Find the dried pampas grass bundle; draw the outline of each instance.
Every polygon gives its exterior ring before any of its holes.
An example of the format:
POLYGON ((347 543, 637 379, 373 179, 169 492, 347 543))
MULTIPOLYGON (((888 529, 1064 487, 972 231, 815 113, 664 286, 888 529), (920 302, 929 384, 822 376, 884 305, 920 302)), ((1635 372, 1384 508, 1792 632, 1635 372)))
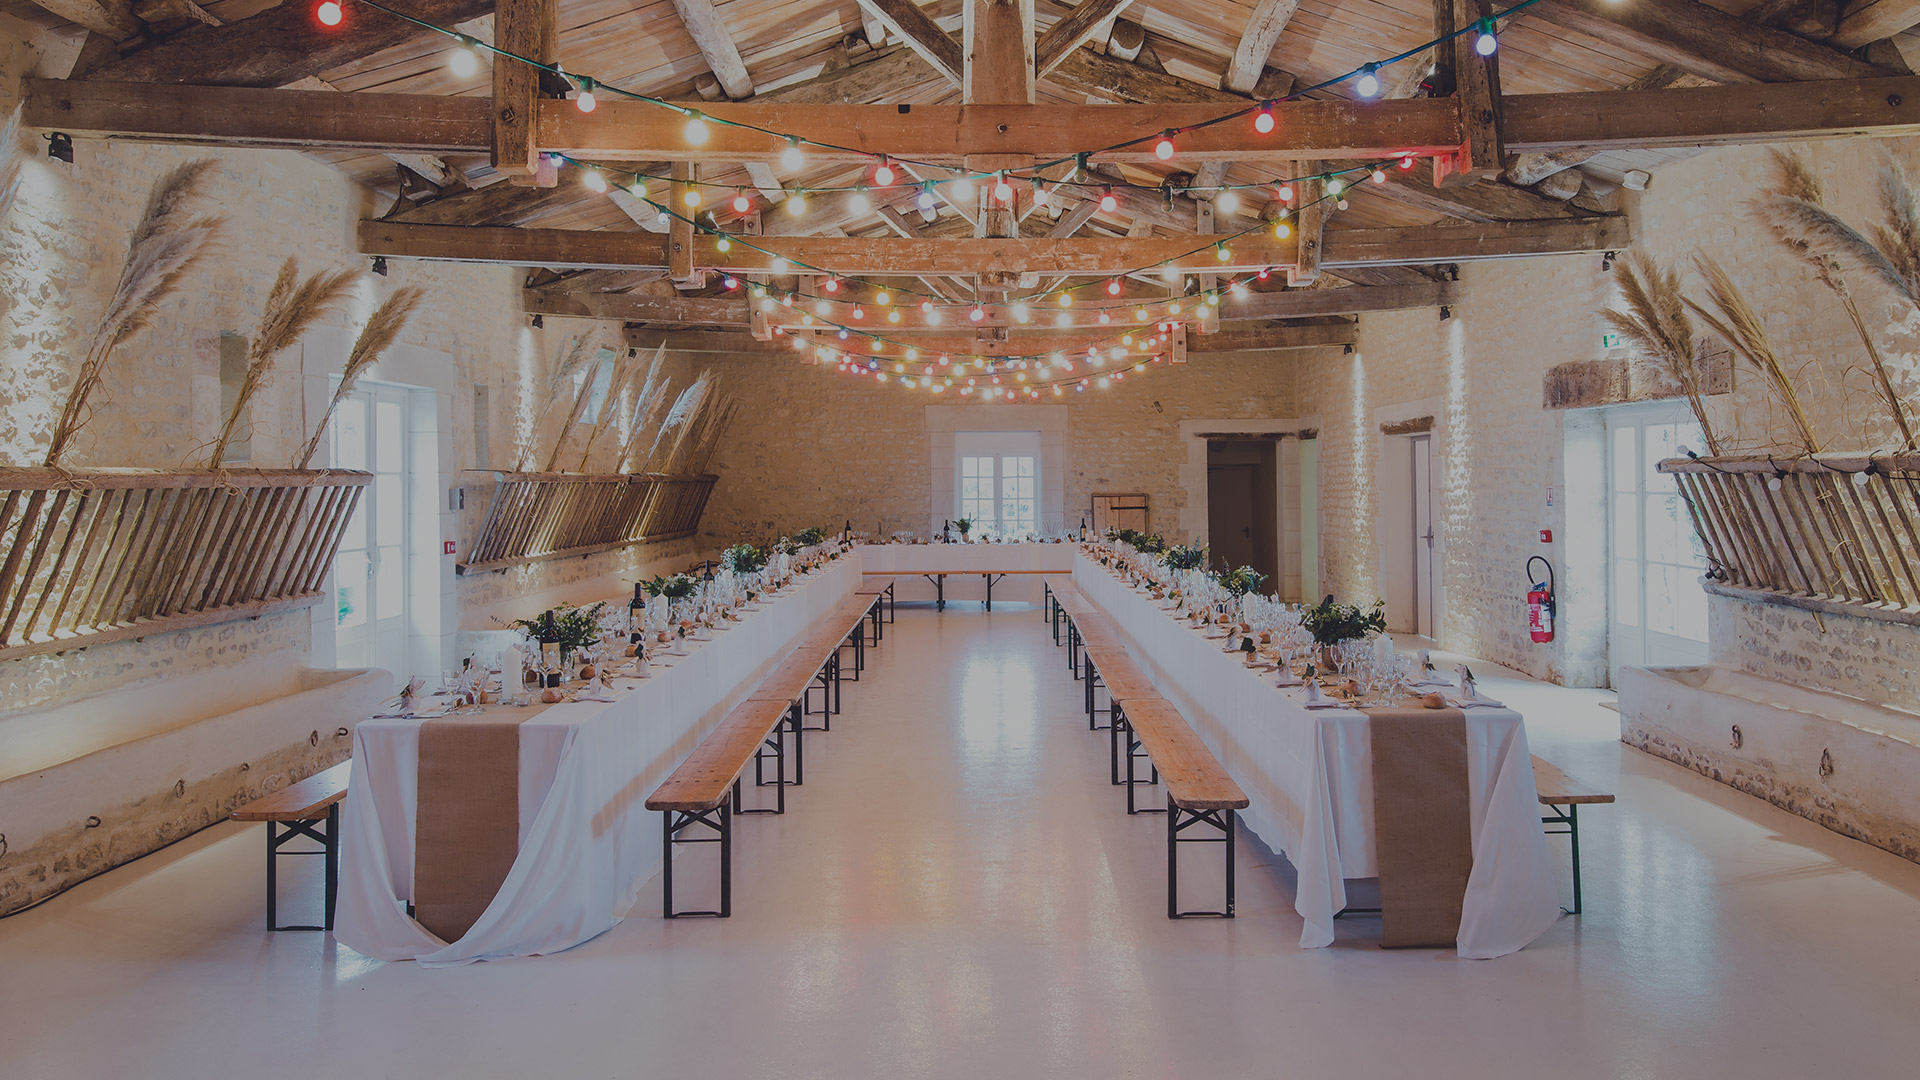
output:
MULTIPOLYGON (((1900 433, 1903 449, 1914 450, 1920 445, 1886 363, 1869 330, 1843 274, 1841 256, 1846 252, 1856 262, 1867 251, 1885 260, 1880 280, 1907 282, 1895 290, 1914 300, 1908 286, 1917 279, 1899 269, 1883 248, 1870 243, 1826 208, 1824 187, 1802 153, 1776 149, 1771 152, 1776 174, 1775 188, 1769 194, 1748 204, 1748 212, 1804 263, 1839 298, 1868 354, 1875 391, 1900 433)), ((1883 156, 1880 188, 1890 219, 1884 240, 1897 246, 1899 236, 1912 234, 1913 198, 1898 167, 1883 156)), ((1920 253, 1909 247, 1903 261, 1920 262, 1920 253)))
POLYGON ((616 471, 626 471, 642 434, 653 426, 666 402, 666 381, 661 376, 666 349, 664 343, 657 348, 640 389, 636 395, 630 417, 630 424, 615 465, 616 471))
POLYGON ((1599 313, 1603 322, 1620 334, 1622 338, 1655 358, 1677 382, 1693 410, 1709 453, 1718 455, 1720 445, 1706 414, 1703 391, 1704 381, 1699 365, 1692 324, 1681 294, 1678 272, 1663 269, 1644 253, 1634 252, 1615 271, 1627 310, 1607 309, 1599 313))
MULTIPOLYGON (((597 324, 584 333, 571 338, 555 353, 538 405, 534 407, 530 419, 532 432, 536 436, 543 421, 564 394, 573 378, 598 357, 603 329, 597 324)), ((571 415, 578 416, 592 385, 592 378, 586 378, 572 397, 573 407, 571 415)), ((531 467, 534 448, 530 441, 522 446, 514 471, 525 472, 531 467)), ((548 472, 557 458, 570 430, 570 426, 564 426, 550 458, 548 472)))
POLYGON ((1684 303, 1705 323, 1724 339, 1762 376, 1788 413, 1798 431, 1803 452, 1810 455, 1820 452, 1820 444, 1791 379, 1778 355, 1760 318, 1722 267, 1708 256, 1697 253, 1694 266, 1705 282, 1713 311, 1689 298, 1684 303))
POLYGON ((122 274, 76 376, 53 432, 45 464, 56 467, 90 417, 86 402, 103 379, 106 364, 113 350, 150 323, 161 302, 176 291, 185 277, 208 252, 223 230, 223 221, 212 216, 194 216, 193 212, 210 185, 214 162, 202 158, 179 166, 158 180, 131 238, 122 274))
POLYGON ((663 422, 643 463, 642 472, 655 471, 654 463, 664 443, 668 446, 667 454, 660 464, 658 472, 671 472, 671 465, 685 436, 686 430, 698 413, 714 378, 711 369, 705 369, 676 399, 663 422), (671 444, 667 444, 669 435, 674 435, 671 444))
POLYGON ((301 280, 296 256, 286 259, 268 295, 260 321, 249 347, 247 368, 230 411, 209 456, 207 468, 218 467, 239 428, 252 397, 270 381, 274 360, 318 322, 337 311, 346 302, 359 275, 356 271, 324 271, 301 280))
POLYGON ((308 468, 337 406, 353 389, 359 379, 398 338, 401 331, 424 300, 426 291, 416 286, 406 286, 395 290, 373 314, 362 329, 348 355, 340 380, 312 436, 293 465, 299 469, 308 468))

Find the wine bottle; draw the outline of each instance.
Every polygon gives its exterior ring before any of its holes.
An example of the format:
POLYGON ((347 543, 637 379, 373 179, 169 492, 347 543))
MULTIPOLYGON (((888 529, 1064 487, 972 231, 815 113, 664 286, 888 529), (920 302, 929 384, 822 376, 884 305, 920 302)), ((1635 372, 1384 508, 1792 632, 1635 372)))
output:
POLYGON ((630 644, 638 644, 642 640, 644 628, 646 602, 643 584, 635 582, 633 597, 630 603, 630 644))
POLYGON ((1084 543, 1087 538, 1087 527, 1084 515, 1079 526, 1079 540, 1084 543))
POLYGON ((545 673, 544 686, 551 688, 559 688, 562 679, 560 637, 553 611, 549 609, 543 616, 538 637, 543 662, 542 669, 545 673))

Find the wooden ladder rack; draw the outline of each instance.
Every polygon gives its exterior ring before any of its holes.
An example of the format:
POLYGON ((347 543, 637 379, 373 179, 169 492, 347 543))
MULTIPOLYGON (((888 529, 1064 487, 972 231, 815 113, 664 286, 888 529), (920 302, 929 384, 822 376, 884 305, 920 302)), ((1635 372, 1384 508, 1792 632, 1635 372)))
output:
POLYGON ((483 524, 466 562, 457 567, 461 574, 502 569, 531 562, 586 554, 640 543, 669 540, 695 534, 716 479, 716 475, 516 473, 495 473, 496 486, 483 524))

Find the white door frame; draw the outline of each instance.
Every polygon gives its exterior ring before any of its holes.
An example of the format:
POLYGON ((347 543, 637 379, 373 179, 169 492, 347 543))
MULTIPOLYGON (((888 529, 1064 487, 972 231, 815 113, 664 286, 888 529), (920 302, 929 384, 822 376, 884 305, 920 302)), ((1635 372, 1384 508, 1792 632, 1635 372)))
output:
MULTIPOLYGON (((1407 544, 1412 536, 1412 476, 1411 435, 1425 435, 1430 441, 1427 499, 1432 508, 1443 507, 1443 460, 1447 443, 1446 403, 1438 398, 1423 398, 1373 409, 1371 426, 1374 449, 1372 508, 1376 557, 1376 589, 1392 608, 1395 595, 1410 599, 1416 582, 1407 544), (1391 436, 1381 430, 1384 426, 1422 419, 1431 417, 1432 423, 1425 431, 1391 436)), ((1431 556, 1433 579, 1431 591, 1433 640, 1438 644, 1444 642, 1447 606, 1445 567, 1446 533, 1437 512, 1431 556)), ((1370 598, 1344 598, 1357 603, 1370 598)))
POLYGON ((956 433, 962 431, 1039 431, 1040 441, 1038 522, 1041 536, 1060 535, 1066 531, 1065 492, 1069 414, 1066 405, 927 405, 924 419, 928 429, 931 489, 928 537, 938 536, 942 521, 951 519, 957 502, 957 470, 956 433))

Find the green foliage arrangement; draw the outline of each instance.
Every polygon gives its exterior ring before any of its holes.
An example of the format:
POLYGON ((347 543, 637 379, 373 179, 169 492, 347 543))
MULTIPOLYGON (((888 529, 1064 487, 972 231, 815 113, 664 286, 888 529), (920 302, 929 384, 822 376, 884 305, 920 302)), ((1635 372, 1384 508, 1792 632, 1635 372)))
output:
POLYGON ((682 599, 692 594, 695 584, 692 578, 685 574, 676 574, 669 576, 657 576, 650 581, 641 583, 650 596, 665 596, 670 600, 682 599))
POLYGON ((973 526, 973 521, 969 518, 961 518, 954 521, 955 528, 964 536, 970 533, 973 526))
POLYGON ((1161 555, 1162 560, 1171 570, 1182 571, 1198 569, 1206 564, 1207 548, 1203 545, 1169 545, 1161 555))
MULTIPOLYGON (((561 649, 566 652, 576 651, 596 642, 599 637, 599 620, 606 603, 601 602, 584 609, 563 603, 553 608, 561 649)), ((537 639, 540 632, 540 618, 514 620, 512 624, 537 639)))
POLYGON ((1148 534, 1140 537, 1135 546, 1144 553, 1156 555, 1164 553, 1168 546, 1164 538, 1157 534, 1148 534))
POLYGON ((809 527, 796 533, 792 539, 801 547, 815 546, 825 541, 825 535, 820 527, 809 527))
POLYGON ((755 573, 765 568, 768 560, 768 553, 759 547, 748 544, 736 544, 726 549, 722 554, 721 563, 737 574, 746 574, 755 573))
POLYGON ((1249 567, 1242 567, 1237 569, 1218 572, 1212 575, 1215 581, 1233 595, 1240 596, 1259 592, 1267 580, 1267 576, 1249 567))
POLYGON ((1303 623, 1318 645, 1324 646, 1355 638, 1370 638, 1385 631, 1384 601, 1378 599, 1370 609, 1363 609, 1357 606, 1338 604, 1330 595, 1319 604, 1307 609, 1303 616, 1303 623))

